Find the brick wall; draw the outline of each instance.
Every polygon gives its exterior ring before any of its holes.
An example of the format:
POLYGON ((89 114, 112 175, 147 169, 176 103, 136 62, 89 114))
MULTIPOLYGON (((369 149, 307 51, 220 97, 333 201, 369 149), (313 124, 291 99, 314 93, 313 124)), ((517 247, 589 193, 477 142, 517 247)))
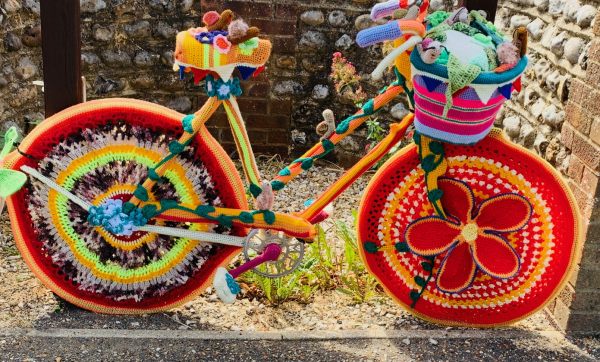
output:
POLYGON ((574 193, 585 224, 585 243, 582 249, 582 259, 576 276, 572 278, 568 291, 574 291, 573 295, 557 302, 564 312, 570 301, 570 314, 566 315, 557 310, 554 311, 569 330, 577 332, 600 332, 600 203, 599 198, 600 190, 598 186, 600 175, 600 13, 596 18, 594 29, 594 39, 591 43, 589 51, 587 72, 584 78, 574 80, 567 106, 567 121, 563 127, 562 134, 566 146, 572 153, 568 171, 570 179, 569 184, 574 193))
POLYGON ((500 0, 496 24, 509 35, 517 25, 526 25, 530 33, 529 55, 531 64, 525 73, 523 92, 515 99, 507 104, 497 121, 514 141, 534 150, 562 172, 575 196, 586 227, 586 240, 582 252, 583 257, 569 283, 556 300, 549 304, 549 310, 561 328, 573 331, 600 331, 600 310, 597 305, 600 295, 600 266, 598 262, 600 238, 600 214, 597 210, 598 178, 600 170, 600 134, 597 127, 600 123, 600 52, 598 7, 599 1, 557 0, 500 0))

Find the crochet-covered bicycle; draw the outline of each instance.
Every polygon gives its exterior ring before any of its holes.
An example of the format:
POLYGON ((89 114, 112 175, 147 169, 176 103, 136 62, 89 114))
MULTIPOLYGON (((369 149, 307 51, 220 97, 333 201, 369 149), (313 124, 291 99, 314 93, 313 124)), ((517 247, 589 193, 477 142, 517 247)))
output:
POLYGON ((209 99, 197 113, 185 116, 160 106, 130 99, 107 99, 74 106, 44 121, 3 162, 10 177, 0 178, 0 189, 7 202, 17 246, 30 268, 55 294, 80 307, 102 313, 146 313, 169 309, 192 299, 212 283, 222 301, 232 303, 240 290, 235 278, 249 270, 274 278, 294 271, 301 262, 305 244, 316 235, 315 225, 328 217, 326 206, 399 143, 410 125, 415 124, 415 143, 402 149, 381 167, 364 193, 358 216, 358 232, 363 260, 392 297, 422 318, 445 324, 496 327, 528 316, 553 298, 565 282, 576 254, 580 231, 579 219, 571 193, 555 170, 534 154, 509 142, 493 125, 495 115, 514 90, 520 90, 520 76, 526 66, 526 33, 519 32, 513 41, 507 40, 478 11, 435 12, 427 17, 428 1, 394 0, 376 5, 371 15, 377 20, 407 8, 403 18, 360 32, 356 42, 362 47, 391 39, 396 47, 372 74, 376 79, 393 62, 397 79, 350 117, 334 126, 329 112, 322 141, 279 173, 270 183, 261 179, 235 97, 241 94, 240 81, 260 72, 270 55, 271 44, 241 20, 234 20, 231 11, 206 13, 203 26, 178 33, 175 66, 181 74, 192 73, 197 83, 204 78, 209 99), (274 193, 333 150, 334 146, 401 93, 407 93, 415 112, 390 127, 390 133, 360 161, 297 215, 272 212, 274 193), (245 187, 231 160, 204 125, 221 105, 225 107, 249 187, 245 187), (248 262, 228 272, 224 267, 242 250, 248 262), (247 191, 255 198, 254 209, 249 210, 247 191), (25 179, 19 172, 29 175, 29 181, 18 191, 25 179))

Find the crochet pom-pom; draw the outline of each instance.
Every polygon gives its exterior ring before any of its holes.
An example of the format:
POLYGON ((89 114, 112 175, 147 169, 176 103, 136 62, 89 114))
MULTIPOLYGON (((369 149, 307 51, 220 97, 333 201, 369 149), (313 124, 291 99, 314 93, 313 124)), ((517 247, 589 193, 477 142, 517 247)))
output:
POLYGON ((509 42, 504 42, 498 46, 497 51, 498 59, 501 64, 510 64, 508 65, 516 64, 520 61, 519 50, 513 43, 509 42))
POLYGON ((220 15, 218 12, 214 11, 210 11, 206 13, 205 13, 203 17, 203 23, 208 26, 215 24, 220 19, 220 15))
POLYGON ((231 22, 228 27, 228 33, 230 37, 235 39, 244 37, 247 34, 249 27, 247 23, 240 19, 231 22))

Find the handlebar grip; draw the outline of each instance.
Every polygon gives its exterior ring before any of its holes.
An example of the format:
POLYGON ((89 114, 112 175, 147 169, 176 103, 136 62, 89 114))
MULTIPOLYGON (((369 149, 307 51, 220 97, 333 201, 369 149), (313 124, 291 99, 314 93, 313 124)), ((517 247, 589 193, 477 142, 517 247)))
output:
POLYGON ((375 21, 388 16, 392 16, 396 10, 403 8, 409 8, 409 0, 389 0, 389 1, 381 3, 376 4, 372 9, 371 14, 371 20, 375 21))
POLYGON ((393 40, 401 37, 403 33, 401 29, 398 21, 391 21, 386 24, 377 26, 363 30, 358 33, 356 41, 358 46, 363 48, 378 43, 388 40, 393 40))

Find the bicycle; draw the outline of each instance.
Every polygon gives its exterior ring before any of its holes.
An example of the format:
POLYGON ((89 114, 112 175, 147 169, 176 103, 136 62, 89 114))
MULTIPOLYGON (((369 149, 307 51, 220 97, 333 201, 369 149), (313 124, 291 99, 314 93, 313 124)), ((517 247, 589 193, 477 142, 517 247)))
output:
POLYGON ((305 244, 316 235, 316 225, 328 217, 325 208, 353 182, 391 151, 404 137, 409 125, 416 124, 415 143, 398 151, 375 174, 360 203, 357 231, 362 259, 390 296, 419 317, 443 324, 488 327, 511 323, 534 313, 555 296, 567 280, 582 230, 572 194, 556 172, 540 158, 506 140, 498 130, 491 130, 496 113, 513 91, 528 60, 523 54, 514 67, 498 73, 482 72, 458 93, 442 98, 452 85, 452 69, 428 61, 449 51, 438 46, 424 47, 424 38, 457 36, 446 27, 484 32, 494 41, 497 34, 480 14, 462 11, 441 15, 445 33, 430 23, 437 19, 427 16, 428 0, 389 1, 375 6, 371 15, 376 19, 390 16, 399 8, 409 9, 404 18, 360 32, 356 43, 364 47, 385 40, 394 41, 395 48, 372 73, 375 79, 392 63, 397 79, 353 115, 328 130, 320 142, 284 169, 270 183, 261 179, 236 99, 241 93, 240 80, 232 75, 236 67, 243 79, 261 72, 271 52, 270 41, 258 38, 258 29, 236 24, 230 11, 204 15, 205 26, 178 33, 174 67, 183 75, 192 72, 196 82, 205 79, 209 98, 197 113, 185 116, 160 106, 127 98, 93 101, 72 107, 42 122, 3 162, 6 168, 27 173, 30 183, 6 200, 18 249, 36 276, 58 296, 80 307, 101 313, 145 313, 167 310, 190 300, 212 284, 223 302, 232 303, 240 290, 234 278, 250 270, 269 277, 280 277, 295 270, 301 262, 305 244), (301 212, 293 215, 272 212, 274 193, 326 155, 377 111, 404 92, 416 112, 390 127, 389 134, 363 158, 301 212), (225 108, 251 195, 258 207, 249 211, 245 187, 232 162, 204 125, 221 104, 225 108), (224 267, 242 250, 247 262, 228 272, 224 267), (439 127, 439 120, 456 120, 455 128, 439 127), (461 122, 472 108, 481 117, 461 122), (448 137, 460 136, 455 144, 448 143, 448 137))

